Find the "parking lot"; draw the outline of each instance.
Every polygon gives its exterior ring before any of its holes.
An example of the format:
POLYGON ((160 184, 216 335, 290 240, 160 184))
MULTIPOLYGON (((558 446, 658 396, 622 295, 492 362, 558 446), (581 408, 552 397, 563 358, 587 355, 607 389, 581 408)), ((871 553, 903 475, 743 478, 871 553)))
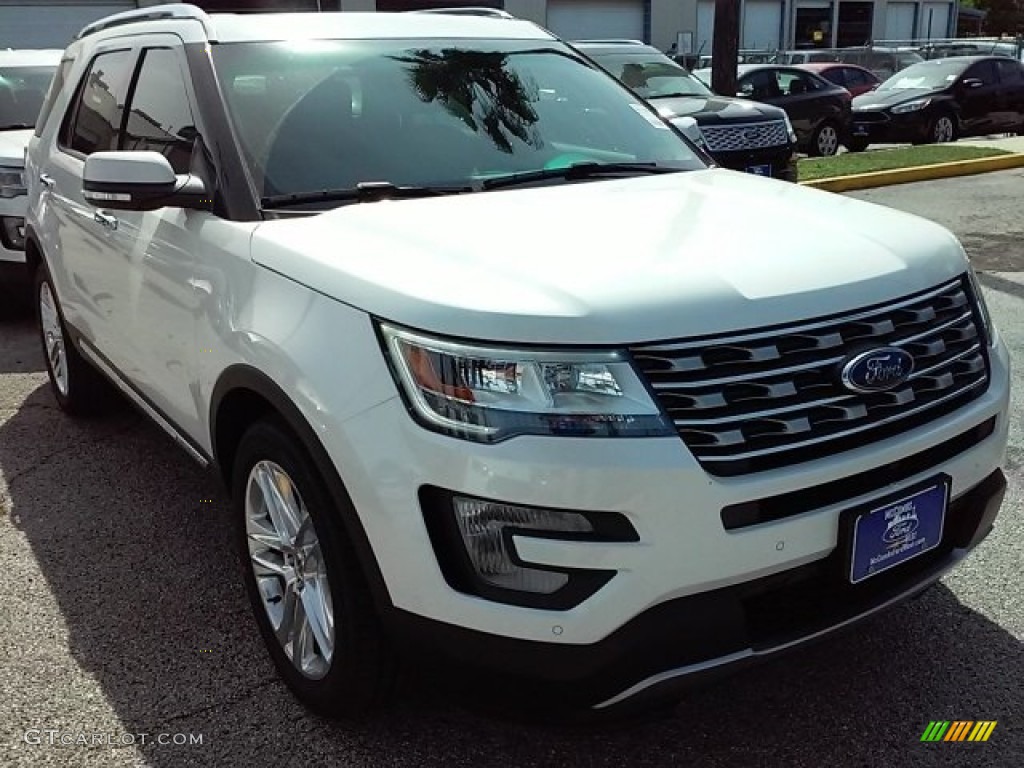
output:
MULTIPOLYGON (((255 630, 237 572, 225 499, 212 472, 201 471, 154 426, 131 410, 95 421, 73 422, 56 410, 33 326, 24 316, 0 319, 0 589, 6 597, 0 611, 0 765, 7 766, 449 766, 655 766, 678 765, 724 766, 1015 766, 1024 752, 1021 641, 1024 635, 1024 441, 1021 397, 1014 401, 1006 472, 1011 486, 995 531, 968 561, 929 592, 842 635, 692 694, 668 716, 614 727, 550 726, 512 722, 469 711, 417 669, 408 671, 395 709, 369 722, 335 724, 308 715, 278 681, 255 630), (922 744, 918 738, 931 720, 995 720, 999 723, 987 744, 922 744), (89 746, 59 744, 64 734, 98 736, 89 746)), ((858 197, 929 216, 957 232, 982 271, 991 309, 1016 361, 1024 351, 1024 229, 1018 201, 1024 171, 858 192, 858 197)), ((1013 392, 1024 392, 1024 371, 1017 365, 1013 392)))

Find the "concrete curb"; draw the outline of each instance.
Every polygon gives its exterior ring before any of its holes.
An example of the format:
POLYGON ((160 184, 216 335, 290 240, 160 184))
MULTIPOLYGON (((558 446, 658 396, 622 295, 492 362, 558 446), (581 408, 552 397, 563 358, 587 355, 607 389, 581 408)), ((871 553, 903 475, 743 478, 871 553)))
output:
POLYGON ((874 172, 856 175, 836 177, 800 182, 800 184, 814 188, 835 192, 844 192, 907 183, 991 172, 1024 167, 1024 154, 1010 153, 993 157, 874 172))

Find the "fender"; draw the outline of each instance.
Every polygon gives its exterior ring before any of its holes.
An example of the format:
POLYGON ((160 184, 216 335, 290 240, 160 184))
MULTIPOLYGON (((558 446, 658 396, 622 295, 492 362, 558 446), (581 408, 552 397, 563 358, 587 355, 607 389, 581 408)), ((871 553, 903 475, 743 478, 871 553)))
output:
POLYGON ((217 442, 218 418, 223 400, 233 392, 244 390, 254 393, 267 401, 300 441, 337 503, 337 511, 357 555, 379 614, 393 607, 381 570, 357 512, 339 473, 319 438, 300 410, 279 385, 263 372, 246 364, 234 364, 222 371, 212 392, 209 415, 210 434, 214 457, 226 487, 231 489, 230 474, 232 468, 220 454, 217 442))

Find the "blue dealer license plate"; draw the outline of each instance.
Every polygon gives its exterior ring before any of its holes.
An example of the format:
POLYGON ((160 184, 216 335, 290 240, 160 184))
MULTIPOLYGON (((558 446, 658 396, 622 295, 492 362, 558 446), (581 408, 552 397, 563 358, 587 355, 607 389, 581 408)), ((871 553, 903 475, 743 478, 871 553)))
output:
POLYGON ((771 175, 771 164, 765 164, 763 165, 759 165, 749 166, 746 168, 746 172, 756 175, 770 177, 771 175))
POLYGON ((921 489, 859 514, 853 524, 849 579, 851 583, 857 583, 934 549, 941 542, 949 494, 949 481, 945 476, 931 481, 921 489))
POLYGON ((867 137, 869 134, 869 128, 867 124, 859 123, 853 124, 851 132, 853 136, 860 137, 867 137))

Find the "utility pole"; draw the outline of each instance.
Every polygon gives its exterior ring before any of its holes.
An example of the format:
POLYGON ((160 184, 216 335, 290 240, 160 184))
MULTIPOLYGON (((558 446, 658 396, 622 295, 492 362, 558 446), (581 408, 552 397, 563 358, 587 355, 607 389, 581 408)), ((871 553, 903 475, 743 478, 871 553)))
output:
POLYGON ((712 59, 712 90, 719 95, 728 96, 735 96, 737 92, 737 72, 739 49, 740 25, 740 8, 741 0, 715 0, 715 12, 713 30, 712 59))

